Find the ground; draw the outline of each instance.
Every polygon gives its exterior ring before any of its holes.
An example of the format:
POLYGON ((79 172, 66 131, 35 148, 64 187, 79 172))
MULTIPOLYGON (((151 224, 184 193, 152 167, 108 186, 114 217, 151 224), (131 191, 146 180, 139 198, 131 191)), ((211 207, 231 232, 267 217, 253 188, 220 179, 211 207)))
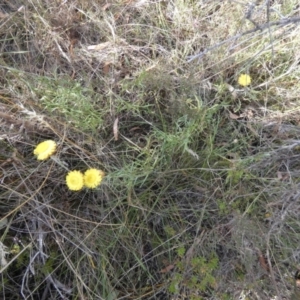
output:
POLYGON ((300 9, 297 1, 206 1, 178 0, 168 1, 128 0, 111 1, 81 0, 66 1, 60 0, 7 0, 0 2, 0 124, 0 229, 1 299, 234 299, 297 299, 294 275, 299 268, 300 152, 300 97, 300 42, 299 33, 300 9), (106 173, 100 185, 83 187, 75 181, 76 191, 71 188, 65 177, 72 171, 84 172, 91 168, 106 173), (38 144, 49 140, 57 146, 40 160, 35 150, 38 144))

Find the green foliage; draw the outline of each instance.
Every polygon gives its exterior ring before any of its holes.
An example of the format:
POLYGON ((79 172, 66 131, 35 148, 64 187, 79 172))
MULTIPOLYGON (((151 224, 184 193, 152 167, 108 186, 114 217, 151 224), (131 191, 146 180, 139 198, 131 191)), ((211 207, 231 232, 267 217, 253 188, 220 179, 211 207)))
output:
POLYGON ((233 168, 229 170, 228 171, 226 179, 226 184, 236 185, 242 178, 244 174, 244 170, 240 170, 235 168, 233 168))
POLYGON ((184 247, 181 247, 177 248, 177 255, 181 258, 184 256, 185 252, 186 251, 184 247))
POLYGON ((42 271, 45 275, 50 274, 52 273, 55 268, 55 264, 57 261, 58 257, 57 253, 56 253, 52 251, 46 261, 44 265, 43 266, 42 271))
POLYGON ((97 108, 99 99, 96 100, 96 96, 90 89, 82 87, 79 83, 71 84, 68 80, 62 79, 53 80, 52 79, 44 77, 34 79, 39 81, 38 88, 34 90, 40 98, 40 100, 47 111, 52 114, 57 114, 65 117, 67 121, 72 123, 76 127, 86 131, 93 131, 93 132, 103 124, 103 119, 102 117, 104 112, 97 108))
POLYGON ((180 289, 180 285, 179 285, 182 281, 183 280, 183 276, 181 274, 177 273, 174 274, 168 289, 169 292, 175 294, 175 293, 179 293, 180 289))
POLYGON ((188 288, 188 290, 193 291, 207 292, 214 289, 216 285, 216 278, 213 273, 217 270, 219 262, 217 256, 213 255, 208 259, 201 256, 197 256, 192 258, 189 263, 186 263, 183 256, 184 254, 183 247, 177 249, 178 256, 181 258, 176 264, 176 271, 173 275, 169 287, 169 291, 172 293, 179 293, 181 288, 184 287, 188 288))
MULTIPOLYGON (((194 283, 197 283, 196 287, 200 289, 198 290, 204 291, 209 288, 214 288, 215 284, 216 284, 216 280, 212 273, 217 269, 218 265, 218 258, 216 257, 212 257, 211 259, 207 260, 205 258, 201 257, 196 257, 191 260, 191 265, 193 269, 195 275, 197 279, 198 280, 194 283)), ((192 280, 191 285, 193 282, 192 280)))
POLYGON ((221 200, 217 200, 218 206, 219 211, 221 215, 226 215, 228 214, 230 210, 227 203, 225 202, 227 201, 221 200))
POLYGON ((27 265, 30 260, 30 255, 29 251, 25 251, 20 254, 21 255, 15 254, 19 256, 17 257, 15 267, 17 269, 21 269, 25 266, 27 265))

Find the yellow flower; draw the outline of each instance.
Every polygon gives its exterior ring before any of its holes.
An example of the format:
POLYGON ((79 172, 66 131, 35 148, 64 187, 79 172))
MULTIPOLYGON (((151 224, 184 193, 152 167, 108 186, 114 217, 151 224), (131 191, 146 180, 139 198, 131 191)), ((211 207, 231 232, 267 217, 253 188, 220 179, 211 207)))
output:
POLYGON ((51 140, 46 140, 46 141, 39 143, 34 150, 34 155, 36 155, 38 160, 44 160, 50 157, 56 150, 56 145, 55 141, 51 140))
POLYGON ((241 74, 238 79, 238 83, 242 86, 247 86, 251 84, 251 79, 250 75, 246 74, 241 74))
POLYGON ((88 169, 84 174, 84 183, 86 187, 91 188, 95 188, 100 185, 101 182, 104 177, 105 173, 103 171, 96 169, 95 169, 91 168, 93 169, 88 169))
POLYGON ((84 181, 83 174, 79 171, 71 171, 67 174, 66 179, 66 183, 69 189, 73 191, 78 191, 82 189, 84 185, 84 181))

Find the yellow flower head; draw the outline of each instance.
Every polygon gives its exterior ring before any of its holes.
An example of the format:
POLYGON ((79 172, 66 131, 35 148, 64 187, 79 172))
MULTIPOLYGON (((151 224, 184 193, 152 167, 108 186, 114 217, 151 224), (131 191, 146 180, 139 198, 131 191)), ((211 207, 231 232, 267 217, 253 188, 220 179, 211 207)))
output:
POLYGON ((74 170, 76 171, 71 171, 67 174, 66 179, 66 183, 69 189, 73 191, 78 191, 82 189, 84 185, 84 181, 83 174, 79 171, 78 171, 74 170))
POLYGON ((88 169, 84 174, 84 183, 86 187, 91 188, 95 188, 100 185, 101 182, 104 177, 105 173, 103 171, 96 169, 95 169, 91 168, 93 169, 88 169))
POLYGON ((36 155, 38 160, 44 160, 50 157, 56 150, 56 145, 55 141, 51 140, 46 140, 46 141, 39 143, 34 150, 34 155, 36 155))
POLYGON ((250 85, 251 83, 251 79, 250 75, 246 74, 241 74, 238 79, 238 83, 242 86, 245 86, 243 87, 250 85))

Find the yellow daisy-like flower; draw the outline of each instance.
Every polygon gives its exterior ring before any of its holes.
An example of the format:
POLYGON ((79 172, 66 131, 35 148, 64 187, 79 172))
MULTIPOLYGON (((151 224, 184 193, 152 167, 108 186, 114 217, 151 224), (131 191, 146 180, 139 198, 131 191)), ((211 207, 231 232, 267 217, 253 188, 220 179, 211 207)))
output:
POLYGON ((97 187, 98 186, 99 186, 105 175, 106 174, 102 171, 97 169, 91 168, 93 169, 88 169, 84 174, 84 185, 87 187, 92 189, 97 187))
POLYGON ((51 140, 46 140, 46 141, 39 143, 34 150, 34 155, 36 155, 38 160, 44 160, 50 157, 56 150, 56 145, 55 141, 51 140))
POLYGON ((73 191, 78 191, 82 189, 84 185, 84 179, 83 174, 79 171, 78 171, 74 170, 76 171, 71 171, 67 174, 66 179, 66 183, 69 189, 73 191))
POLYGON ((242 86, 245 86, 243 87, 250 85, 251 83, 251 79, 250 75, 246 74, 241 74, 238 79, 238 83, 242 86))

